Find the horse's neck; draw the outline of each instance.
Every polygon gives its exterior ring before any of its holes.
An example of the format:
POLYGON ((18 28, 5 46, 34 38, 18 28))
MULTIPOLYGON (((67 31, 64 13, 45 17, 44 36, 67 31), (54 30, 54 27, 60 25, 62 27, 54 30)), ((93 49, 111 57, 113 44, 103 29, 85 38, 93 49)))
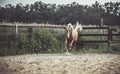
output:
POLYGON ((67 31, 67 38, 70 38, 72 34, 72 31, 67 31))

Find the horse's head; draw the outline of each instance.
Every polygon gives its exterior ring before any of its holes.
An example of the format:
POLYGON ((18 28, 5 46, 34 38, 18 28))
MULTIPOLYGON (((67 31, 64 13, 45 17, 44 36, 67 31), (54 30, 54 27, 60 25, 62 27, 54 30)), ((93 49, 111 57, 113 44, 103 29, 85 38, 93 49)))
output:
POLYGON ((73 29, 73 27, 71 23, 70 22, 66 28, 67 31, 72 31, 73 29))
POLYGON ((71 23, 70 22, 66 28, 67 32, 67 38, 70 38, 71 32, 72 34, 73 27, 71 23))

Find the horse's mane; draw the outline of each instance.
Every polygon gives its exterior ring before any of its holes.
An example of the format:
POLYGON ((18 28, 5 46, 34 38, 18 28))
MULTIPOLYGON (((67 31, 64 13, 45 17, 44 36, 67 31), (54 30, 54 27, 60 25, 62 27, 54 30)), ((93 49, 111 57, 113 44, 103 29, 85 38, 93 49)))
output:
POLYGON ((74 29, 71 23, 70 22, 66 28, 67 30, 67 38, 70 38, 73 28, 74 29))

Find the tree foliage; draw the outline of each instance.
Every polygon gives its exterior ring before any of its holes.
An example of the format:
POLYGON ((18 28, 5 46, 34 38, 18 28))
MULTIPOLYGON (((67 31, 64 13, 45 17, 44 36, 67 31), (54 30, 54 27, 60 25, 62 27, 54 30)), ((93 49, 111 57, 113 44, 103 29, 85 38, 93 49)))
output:
POLYGON ((21 3, 16 4, 16 6, 14 6, 10 4, 8 4, 4 7, 0 7, 0 22, 6 21, 7 22, 18 22, 31 23, 35 22, 40 23, 44 23, 59 24, 76 23, 77 21, 83 24, 95 24, 99 25, 100 23, 100 19, 103 18, 104 20, 104 24, 107 25, 119 25, 120 21, 120 2, 112 3, 114 2, 108 2, 102 5, 98 2, 97 1, 92 5, 91 6, 85 5, 81 5, 75 2, 73 2, 70 4, 63 5, 49 4, 44 3, 40 1, 38 1, 33 4, 26 4, 25 6, 21 3))

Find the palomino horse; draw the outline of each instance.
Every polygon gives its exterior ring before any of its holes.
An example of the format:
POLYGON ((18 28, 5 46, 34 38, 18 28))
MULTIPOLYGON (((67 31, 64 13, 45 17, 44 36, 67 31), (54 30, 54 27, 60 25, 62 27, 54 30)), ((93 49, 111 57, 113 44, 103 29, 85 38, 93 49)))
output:
POLYGON ((76 44, 78 39, 78 30, 82 31, 82 26, 77 23, 77 26, 75 28, 71 25, 73 24, 68 24, 67 28, 66 26, 67 33, 65 43, 65 48, 68 53, 68 50, 71 50, 73 46, 73 44, 76 44))

